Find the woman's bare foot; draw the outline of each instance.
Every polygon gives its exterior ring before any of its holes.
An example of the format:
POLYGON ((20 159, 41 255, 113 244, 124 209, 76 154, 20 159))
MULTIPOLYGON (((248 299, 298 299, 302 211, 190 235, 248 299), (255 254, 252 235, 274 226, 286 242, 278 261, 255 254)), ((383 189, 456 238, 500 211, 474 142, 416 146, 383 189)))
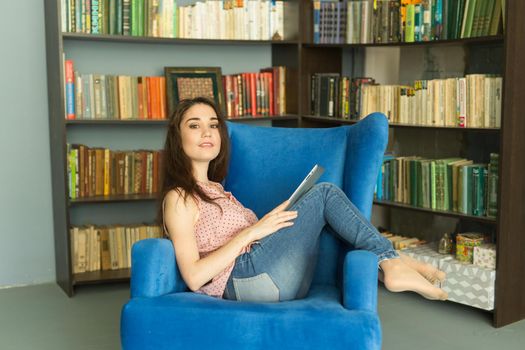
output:
POLYGON ((380 265, 384 274, 383 278, 385 286, 388 290, 394 292, 413 291, 421 295, 427 299, 434 300, 445 300, 448 298, 448 294, 441 289, 434 286, 417 271, 409 266, 400 259, 390 259, 381 262, 380 265))
POLYGON ((422 262, 411 257, 410 256, 399 253, 399 255, 404 263, 421 274, 424 277, 431 283, 433 284, 437 282, 443 282, 446 277, 446 273, 431 265, 427 263, 422 262))

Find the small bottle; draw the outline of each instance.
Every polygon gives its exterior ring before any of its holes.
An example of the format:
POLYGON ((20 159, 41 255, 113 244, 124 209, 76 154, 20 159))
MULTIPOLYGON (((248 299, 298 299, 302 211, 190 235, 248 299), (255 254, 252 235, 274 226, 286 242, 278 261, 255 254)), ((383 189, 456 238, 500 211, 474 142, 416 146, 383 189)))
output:
POLYGON ((451 239, 449 234, 447 233, 445 233, 442 238, 441 238, 439 243, 438 252, 441 254, 451 254, 452 250, 452 239, 451 239))

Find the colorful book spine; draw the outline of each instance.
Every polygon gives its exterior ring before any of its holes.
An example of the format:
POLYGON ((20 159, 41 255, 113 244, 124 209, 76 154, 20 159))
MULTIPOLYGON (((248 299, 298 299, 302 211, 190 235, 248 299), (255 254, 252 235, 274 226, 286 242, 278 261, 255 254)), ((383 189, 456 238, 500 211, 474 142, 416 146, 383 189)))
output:
POLYGON ((65 81, 66 103, 66 119, 72 120, 76 118, 75 113, 75 94, 74 79, 74 75, 73 60, 65 60, 65 81))

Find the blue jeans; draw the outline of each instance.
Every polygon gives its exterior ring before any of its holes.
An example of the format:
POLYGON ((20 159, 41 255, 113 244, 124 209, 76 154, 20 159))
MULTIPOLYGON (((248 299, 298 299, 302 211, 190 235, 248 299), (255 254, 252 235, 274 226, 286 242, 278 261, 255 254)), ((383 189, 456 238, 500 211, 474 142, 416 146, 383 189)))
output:
POLYGON ((390 241, 380 235, 373 225, 367 220, 351 202, 343 191, 331 183, 321 183, 316 185, 288 210, 298 210, 298 217, 293 221, 294 225, 280 230, 252 245, 251 251, 237 257, 234 268, 228 281, 224 295, 226 299, 246 301, 262 301, 273 302, 297 299, 306 296, 315 267, 315 257, 318 253, 320 233, 327 224, 331 232, 357 249, 370 251, 377 255, 379 261, 398 257, 390 241))

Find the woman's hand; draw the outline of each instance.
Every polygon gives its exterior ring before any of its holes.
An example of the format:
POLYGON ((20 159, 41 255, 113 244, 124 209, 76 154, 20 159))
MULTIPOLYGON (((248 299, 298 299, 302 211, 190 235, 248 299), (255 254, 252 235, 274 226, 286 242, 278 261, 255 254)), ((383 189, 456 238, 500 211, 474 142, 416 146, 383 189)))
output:
POLYGON ((283 228, 288 227, 293 225, 293 222, 291 221, 297 217, 297 211, 285 211, 285 209, 289 203, 289 200, 287 200, 281 204, 268 213, 263 217, 254 225, 248 228, 251 241, 259 240, 269 235, 274 233, 283 228))

